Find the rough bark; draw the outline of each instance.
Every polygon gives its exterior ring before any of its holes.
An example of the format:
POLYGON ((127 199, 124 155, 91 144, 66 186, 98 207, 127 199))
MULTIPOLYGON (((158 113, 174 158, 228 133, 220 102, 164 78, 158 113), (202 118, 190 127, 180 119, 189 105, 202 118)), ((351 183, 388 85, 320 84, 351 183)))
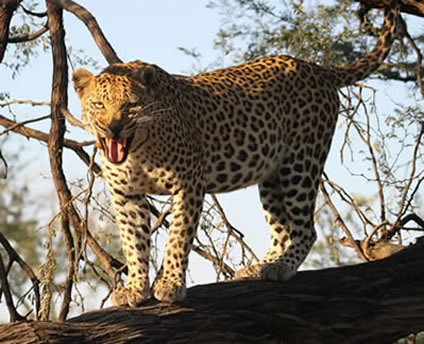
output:
POLYGON ((166 305, 150 300, 137 309, 121 308, 110 308, 87 313, 63 322, 21 322, 0 326, 0 342, 21 343, 233 343, 390 343, 409 334, 424 330, 424 245, 416 244, 384 260, 345 267, 301 272, 288 283, 280 283, 265 281, 241 281, 197 286, 189 289, 187 300, 178 305, 166 305))
POLYGON ((17 8, 19 6, 20 0, 0 0, 0 63, 2 62, 6 49, 8 41, 9 35, 9 28, 12 17, 14 12, 17 8))

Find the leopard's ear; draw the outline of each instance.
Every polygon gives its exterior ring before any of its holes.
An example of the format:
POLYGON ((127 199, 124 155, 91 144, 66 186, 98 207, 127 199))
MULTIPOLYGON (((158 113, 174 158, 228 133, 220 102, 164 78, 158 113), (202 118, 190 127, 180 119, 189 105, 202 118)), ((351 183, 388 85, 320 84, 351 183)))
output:
POLYGON ((155 83, 157 76, 158 70, 154 67, 156 66, 147 65, 143 65, 136 71, 134 77, 146 87, 150 87, 151 86, 155 83))
POLYGON ((90 72, 87 70, 83 68, 79 68, 73 72, 72 78, 74 87, 80 99, 81 98, 83 97, 84 92, 87 88, 94 80, 94 75, 90 72))

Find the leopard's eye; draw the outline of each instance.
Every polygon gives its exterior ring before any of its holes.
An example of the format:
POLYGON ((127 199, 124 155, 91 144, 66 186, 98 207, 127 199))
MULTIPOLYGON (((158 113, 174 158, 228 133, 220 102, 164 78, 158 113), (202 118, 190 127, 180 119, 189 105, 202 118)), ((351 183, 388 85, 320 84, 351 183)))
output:
POLYGON ((92 102, 92 105, 97 109, 104 109, 105 107, 103 103, 101 102, 92 102))

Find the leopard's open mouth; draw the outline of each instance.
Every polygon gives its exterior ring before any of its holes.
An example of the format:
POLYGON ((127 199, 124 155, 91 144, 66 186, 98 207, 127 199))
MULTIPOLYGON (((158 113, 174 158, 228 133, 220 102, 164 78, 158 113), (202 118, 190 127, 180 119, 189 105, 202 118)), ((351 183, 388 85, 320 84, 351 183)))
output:
POLYGON ((133 139, 133 137, 127 138, 119 138, 117 139, 104 137, 100 137, 99 140, 102 148, 107 158, 110 162, 114 164, 118 164, 123 163, 126 159, 128 155, 130 146, 133 139))

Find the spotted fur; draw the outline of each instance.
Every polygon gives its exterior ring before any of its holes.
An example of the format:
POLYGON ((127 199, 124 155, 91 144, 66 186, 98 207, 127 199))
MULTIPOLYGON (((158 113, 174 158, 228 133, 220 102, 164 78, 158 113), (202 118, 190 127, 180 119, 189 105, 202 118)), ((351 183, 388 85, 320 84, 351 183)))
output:
POLYGON ((319 182, 330 146, 339 110, 338 89, 363 79, 378 68, 390 50, 398 16, 398 6, 392 5, 385 10, 385 23, 376 46, 371 53, 354 64, 329 69, 286 56, 269 56, 241 65, 188 77, 170 75, 159 67, 139 61, 111 65, 96 77, 83 68, 74 72, 73 79, 75 88, 81 100, 83 120, 88 130, 97 138, 101 153, 102 170, 112 195, 124 253, 127 261, 129 276, 127 286, 117 289, 113 296, 115 304, 135 306, 150 295, 148 272, 151 230, 149 206, 145 194, 169 194, 173 196, 172 215, 162 267, 152 287, 154 297, 161 301, 173 302, 185 298, 185 275, 190 250, 201 212, 205 193, 227 192, 258 183, 266 219, 271 232, 271 247, 259 264, 244 268, 237 273, 237 278, 260 278, 281 281, 290 279, 304 260, 316 238, 313 215, 319 182))

